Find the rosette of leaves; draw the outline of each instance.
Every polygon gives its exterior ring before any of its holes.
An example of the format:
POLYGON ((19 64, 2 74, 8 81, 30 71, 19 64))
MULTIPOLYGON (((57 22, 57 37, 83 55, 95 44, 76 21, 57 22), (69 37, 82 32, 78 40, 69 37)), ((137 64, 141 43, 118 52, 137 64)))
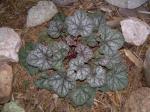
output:
POLYGON ((36 85, 41 88, 41 87, 45 89, 52 90, 57 93, 60 97, 64 97, 68 94, 70 90, 74 88, 76 86, 76 82, 67 76, 65 72, 58 72, 56 73, 55 73, 51 76, 49 76, 45 78, 39 79, 37 83, 36 81, 36 85))
POLYGON ((101 57, 97 59, 96 60, 96 64, 99 65, 107 67, 109 69, 113 68, 115 64, 117 64, 122 62, 122 59, 119 53, 114 53, 116 54, 108 55, 101 55, 101 57))
POLYGON ((117 64, 115 64, 112 70, 109 71, 106 75, 107 75, 106 78, 106 82, 102 88, 98 88, 103 91, 103 90, 106 91, 110 90, 112 91, 116 91, 124 89, 126 86, 127 88, 128 82, 128 77, 126 67, 121 63, 117 64))
POLYGON ((119 49, 123 46, 124 42, 124 38, 122 34, 120 34, 122 33, 116 30, 113 30, 110 28, 106 26, 107 27, 105 27, 99 31, 101 31, 100 41, 101 45, 100 48, 100 52, 106 55, 110 55, 115 54, 118 50, 119 49))
POLYGON ((82 85, 78 87, 74 89, 73 88, 73 92, 72 90, 70 97, 71 95, 71 101, 77 106, 87 105, 91 106, 93 104, 94 100, 94 99, 96 92, 95 88, 92 88, 88 85, 82 85))
POLYGON ((87 81, 91 87, 101 87, 106 81, 106 71, 103 67, 99 66, 97 66, 93 71, 93 73, 92 73, 88 76, 87 81))
POLYGON ((77 52, 79 57, 82 57, 85 62, 89 61, 93 56, 93 53, 91 49, 87 46, 82 44, 78 44, 76 48, 75 49, 76 53, 77 52))
POLYGON ((38 73, 39 71, 39 69, 29 65, 26 60, 27 57, 29 52, 33 50, 34 48, 34 47, 33 43, 26 43, 25 46, 20 49, 19 54, 19 61, 21 65, 25 68, 30 75, 34 75, 38 73))
POLYGON ((85 80, 90 73, 91 71, 89 66, 85 64, 84 63, 83 58, 79 57, 78 57, 74 59, 72 59, 69 63, 69 67, 67 71, 67 75, 70 77, 75 80, 85 80))
POLYGON ((50 21, 48 30, 48 34, 53 38, 57 38, 61 35, 63 28, 63 22, 59 21, 50 21))
POLYGON ((73 14, 75 15, 66 18, 66 20, 67 30, 69 34, 74 36, 78 36, 80 35, 84 37, 84 36, 88 36, 92 33, 93 29, 93 23, 91 19, 89 18, 86 12, 79 10, 78 10, 73 14))

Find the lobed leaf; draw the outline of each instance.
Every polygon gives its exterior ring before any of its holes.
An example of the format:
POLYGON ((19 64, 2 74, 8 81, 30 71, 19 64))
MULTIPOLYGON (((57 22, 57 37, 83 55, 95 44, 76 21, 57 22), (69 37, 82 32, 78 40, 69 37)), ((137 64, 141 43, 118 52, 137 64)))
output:
POLYGON ((79 57, 78 58, 72 59, 69 63, 69 67, 67 71, 67 75, 73 79, 76 80, 82 80, 86 79, 86 77, 90 74, 91 70, 90 72, 90 67, 88 65, 84 64, 83 58, 79 57))
POLYGON ((61 35, 63 28, 63 22, 59 21, 50 21, 48 30, 48 34, 53 38, 57 38, 61 35))
POLYGON ((62 60, 67 56, 70 49, 68 45, 62 41, 58 42, 55 42, 50 46, 52 50, 53 54, 55 54, 54 60, 59 60, 58 59, 62 60), (56 58, 57 59, 55 59, 55 58, 56 58))
POLYGON ((121 90, 125 88, 128 84, 128 79, 126 67, 122 64, 117 64, 113 67, 115 68, 113 69, 109 72, 107 73, 107 77, 106 79, 107 81, 106 80, 108 88, 113 91, 121 90))
POLYGON ((69 48, 65 43, 61 42, 55 42, 55 43, 48 45, 50 46, 45 46, 41 44, 38 44, 36 48, 29 53, 27 57, 27 63, 32 66, 36 67, 42 70, 46 70, 52 68, 61 67, 57 65, 60 64, 65 57, 69 51, 69 48))
POLYGON ((62 72, 58 72, 60 73, 53 74, 53 76, 49 78, 49 83, 51 86, 53 91, 54 90, 60 97, 64 97, 68 94, 69 90, 74 88, 76 84, 75 81, 66 76, 66 73, 62 72))
POLYGON ((50 49, 48 49, 48 47, 41 44, 37 44, 36 48, 34 49, 36 50, 32 50, 28 55, 26 60, 29 65, 36 67, 42 70, 50 69, 52 65, 51 57, 52 58, 53 57, 52 50, 50 49))
POLYGON ((75 36, 79 36, 80 35, 84 37, 85 36, 89 36, 92 32, 93 28, 93 24, 92 20, 88 17, 86 12, 79 10, 78 10, 73 14, 75 15, 66 18, 66 24, 68 28, 66 29, 68 29, 68 33, 71 35, 75 36))
POLYGON ((87 46, 82 44, 78 44, 76 48, 75 47, 75 51, 79 54, 76 56, 82 57, 85 62, 86 62, 92 58, 93 56, 93 51, 87 46))
POLYGON ((29 52, 34 49, 34 47, 33 43, 26 43, 25 46, 20 49, 19 54, 19 60, 21 61, 19 61, 21 65, 25 68, 30 75, 34 75, 38 73, 39 71, 39 69, 29 65, 26 60, 27 57, 29 52))
POLYGON ((109 55, 103 55, 97 60, 96 61, 97 64, 103 66, 107 67, 109 69, 113 68, 115 64, 121 63, 122 61, 122 59, 119 53, 115 53, 117 54, 109 55))
POLYGON ((68 77, 67 77, 65 72, 57 72, 56 74, 55 72, 52 76, 48 76, 48 75, 44 77, 42 77, 38 80, 36 81, 36 85, 37 87, 49 90, 52 90, 56 92, 60 97, 64 97, 68 94, 69 90, 74 88, 76 84, 76 82, 71 79, 68 77))
POLYGON ((124 37, 123 36, 119 31, 113 30, 108 27, 104 27, 102 31, 101 29, 101 34, 100 41, 101 43, 100 52, 107 55, 111 55, 116 53, 118 49, 120 49, 123 45, 124 41, 124 37))
POLYGON ((97 66, 89 76, 87 79, 87 81, 91 87, 99 87, 103 85, 106 81, 106 70, 100 66, 97 66))
POLYGON ((98 11, 97 11, 93 13, 89 13, 89 15, 93 22, 94 26, 94 30, 96 30, 96 31, 101 29, 105 27, 106 25, 106 21, 104 17, 104 14, 102 12, 98 11))
POLYGON ((71 99, 74 104, 78 106, 81 106, 85 104, 89 104, 89 105, 93 104, 95 95, 96 92, 94 88, 92 88, 87 85, 83 85, 73 90, 71 95, 71 99))

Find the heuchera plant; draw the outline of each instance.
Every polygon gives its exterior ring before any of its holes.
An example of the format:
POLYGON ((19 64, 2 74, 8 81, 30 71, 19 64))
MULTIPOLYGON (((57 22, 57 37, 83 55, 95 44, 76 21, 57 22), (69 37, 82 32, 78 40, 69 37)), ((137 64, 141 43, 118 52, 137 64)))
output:
MULTIPOLYGON (((122 47, 124 42, 124 37, 119 31, 111 29, 108 25, 107 27, 104 16, 101 12, 88 13, 84 11, 78 10, 72 16, 66 17, 59 14, 50 21, 48 29, 43 38, 52 38, 51 42, 48 41, 43 43, 38 43, 34 44, 34 47, 29 47, 28 45, 21 49, 20 54, 20 61, 23 66, 28 70, 30 74, 40 74, 38 79, 35 83, 38 88, 48 89, 46 90, 52 91, 61 97, 65 97, 70 100, 73 104, 77 106, 88 105, 92 105, 95 97, 96 91, 118 91, 123 89, 127 86, 128 82, 128 78, 126 66, 123 64, 122 59, 120 55, 118 50, 122 47)), ((31 46, 31 42, 29 45, 31 46)))

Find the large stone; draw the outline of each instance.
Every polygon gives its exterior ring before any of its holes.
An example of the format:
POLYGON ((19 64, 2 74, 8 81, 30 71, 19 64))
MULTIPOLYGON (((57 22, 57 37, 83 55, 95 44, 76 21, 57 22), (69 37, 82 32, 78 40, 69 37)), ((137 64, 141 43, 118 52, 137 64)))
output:
POLYGON ((57 8, 53 2, 49 1, 39 1, 37 5, 32 7, 33 8, 29 9, 28 13, 27 18, 26 26, 29 27, 33 27, 41 24, 49 20, 58 12, 57 8))
POLYGON ((77 0, 53 0, 54 4, 55 2, 56 4, 61 6, 68 5, 72 3, 79 1, 77 0))
POLYGON ((17 62, 19 61, 18 56, 18 54, 17 54, 21 46, 21 40, 19 36, 13 29, 6 27, 1 27, 0 30, 0 62, 7 61, 7 62, 9 61, 13 62, 17 62))
POLYGON ((146 23, 139 19, 132 17, 121 21, 121 27, 123 35, 124 35, 125 41, 134 45, 139 46, 141 45, 145 42, 147 38, 150 33, 150 26, 146 23))
POLYGON ((106 0, 107 2, 113 5, 117 6, 121 8, 125 8, 132 9, 136 8, 140 6, 149 0, 106 0))
POLYGON ((2 104, 8 102, 10 100, 12 88, 13 75, 11 66, 7 65, 9 64, 4 63, 0 63, 0 104, 2 104))
POLYGON ((150 103, 150 88, 144 87, 141 88, 131 93, 130 97, 127 99, 124 107, 123 112, 150 112, 150 105, 149 107, 150 103))

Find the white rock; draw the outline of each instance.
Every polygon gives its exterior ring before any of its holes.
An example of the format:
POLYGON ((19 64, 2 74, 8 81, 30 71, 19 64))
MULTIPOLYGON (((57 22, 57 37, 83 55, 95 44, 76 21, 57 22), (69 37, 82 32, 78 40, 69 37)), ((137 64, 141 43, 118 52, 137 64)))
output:
POLYGON ((6 27, 1 27, 0 30, 0 62, 9 61, 13 62, 17 62, 19 61, 18 56, 18 54, 17 54, 21 46, 21 40, 19 36, 13 29, 6 27))
POLYGON ((49 20, 58 12, 57 8, 53 2, 49 1, 39 1, 37 5, 32 7, 33 8, 29 9, 27 19, 26 26, 29 27, 33 27, 41 24, 49 20))
POLYGON ((146 40, 148 36, 150 33, 150 26, 144 22, 139 19, 135 18, 131 17, 133 18, 124 19, 126 20, 121 21, 121 28, 126 42, 133 44, 137 46, 139 46, 143 44, 146 40))
POLYGON ((121 8, 125 8, 132 9, 136 8, 140 6, 149 0, 106 0, 107 2, 113 5, 117 6, 121 8))
POLYGON ((12 89, 12 84, 13 78, 12 67, 5 63, 0 63, 0 104, 2 104, 8 102, 10 100, 12 89))

